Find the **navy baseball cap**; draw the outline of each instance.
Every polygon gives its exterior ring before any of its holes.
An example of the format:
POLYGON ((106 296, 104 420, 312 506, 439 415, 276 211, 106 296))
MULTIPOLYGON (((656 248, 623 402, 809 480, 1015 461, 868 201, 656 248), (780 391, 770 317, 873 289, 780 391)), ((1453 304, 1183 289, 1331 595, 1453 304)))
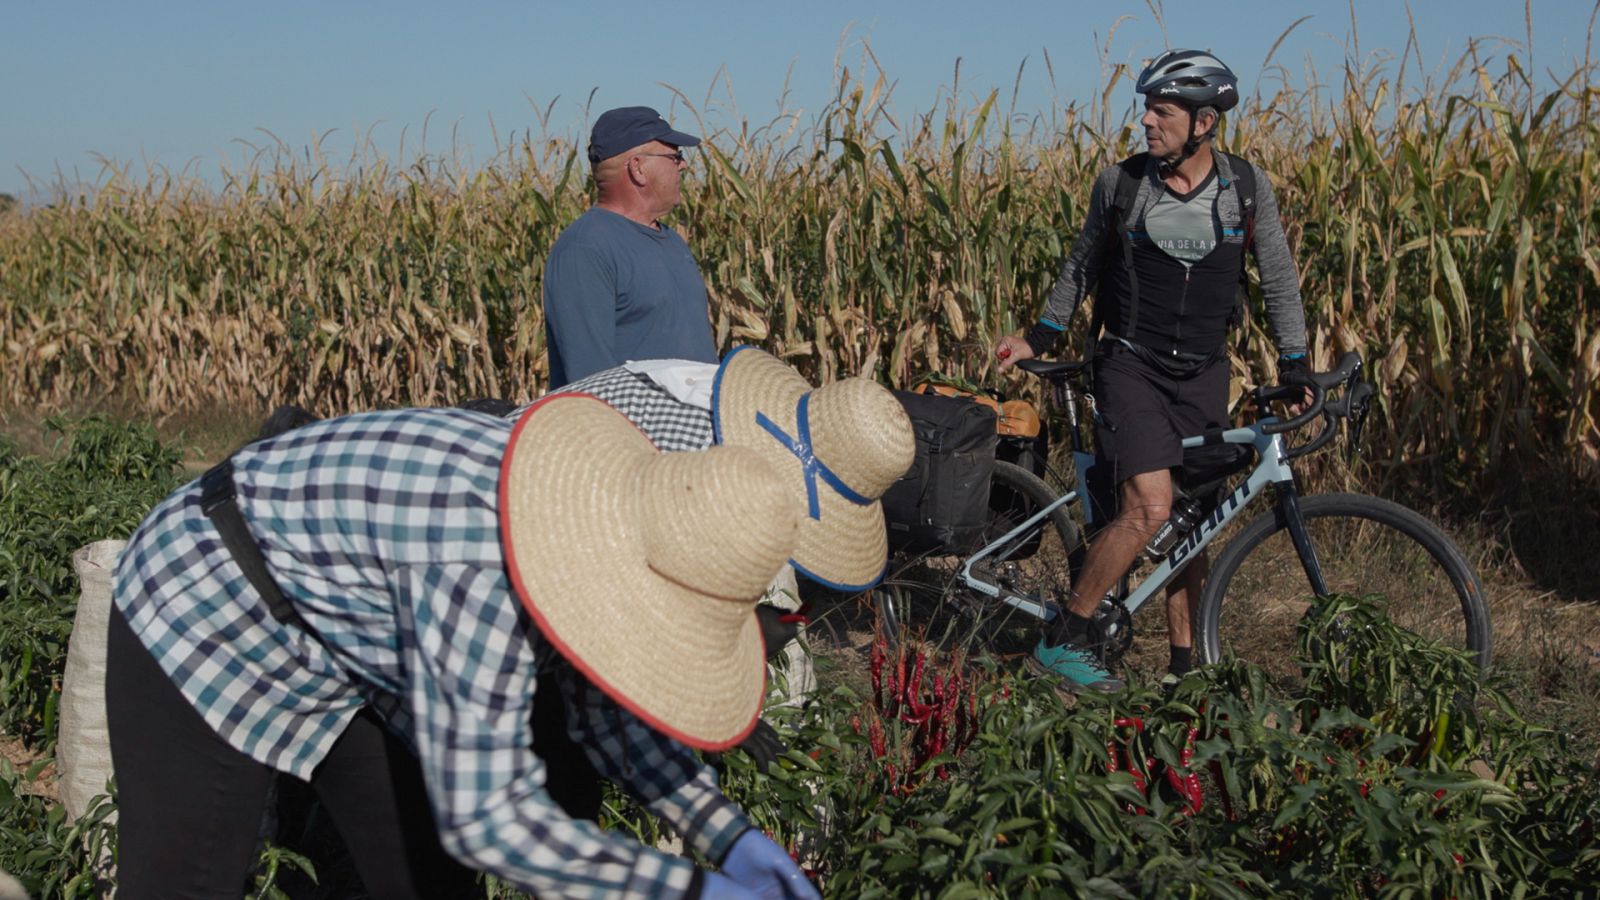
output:
POLYGON ((588 149, 588 158, 592 165, 652 141, 658 141, 678 147, 695 147, 701 142, 698 137, 673 130, 669 123, 655 110, 648 107, 637 106, 612 109, 601 114, 594 124, 588 149))

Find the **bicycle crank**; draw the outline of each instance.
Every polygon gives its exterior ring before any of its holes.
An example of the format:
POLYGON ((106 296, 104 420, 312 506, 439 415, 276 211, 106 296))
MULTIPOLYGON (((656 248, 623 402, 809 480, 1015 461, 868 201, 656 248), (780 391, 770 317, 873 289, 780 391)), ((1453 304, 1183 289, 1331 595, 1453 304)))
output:
POLYGON ((1091 644, 1102 658, 1104 665, 1114 665, 1131 647, 1134 636, 1131 614, 1119 600, 1109 594, 1103 597, 1091 620, 1091 644))

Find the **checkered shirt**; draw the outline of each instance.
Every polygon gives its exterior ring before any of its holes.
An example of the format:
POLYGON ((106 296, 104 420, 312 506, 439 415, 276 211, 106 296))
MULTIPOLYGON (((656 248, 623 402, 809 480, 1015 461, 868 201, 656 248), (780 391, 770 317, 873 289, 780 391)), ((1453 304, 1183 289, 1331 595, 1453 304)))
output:
POLYGON ((201 510, 198 481, 181 488, 149 514, 118 561, 115 600, 129 624, 192 705, 230 746, 266 765, 307 779, 360 707, 370 702, 417 751, 444 846, 452 855, 542 896, 672 896, 690 889, 693 864, 568 818, 544 792, 545 766, 531 750, 533 690, 539 675, 557 678, 572 712, 568 728, 602 774, 618 782, 710 859, 719 859, 749 823, 717 788, 715 777, 686 747, 649 728, 574 672, 538 632, 508 584, 499 532, 497 486, 512 422, 479 413, 442 409, 377 412, 318 422, 248 447, 233 457, 238 502, 278 584, 317 637, 273 619, 201 510))
MULTIPOLYGON (((707 450, 713 443, 713 427, 710 411, 678 400, 646 375, 633 372, 623 367, 614 367, 562 387, 557 393, 583 393, 595 396, 617 409, 638 427, 661 451, 707 450)), ((514 422, 531 404, 524 404, 507 417, 514 422)))

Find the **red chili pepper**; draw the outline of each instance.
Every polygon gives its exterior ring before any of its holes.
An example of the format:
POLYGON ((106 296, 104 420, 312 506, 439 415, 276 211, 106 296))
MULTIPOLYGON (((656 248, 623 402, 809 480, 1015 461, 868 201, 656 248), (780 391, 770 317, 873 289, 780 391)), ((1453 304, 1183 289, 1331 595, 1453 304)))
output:
POLYGON ((1198 775, 1191 771, 1190 766, 1194 753, 1194 744, 1199 732, 1197 727, 1192 726, 1187 730, 1185 746, 1180 753, 1180 765, 1177 769, 1169 768, 1164 772, 1169 785, 1185 800, 1186 806, 1185 815, 1199 812, 1203 805, 1203 792, 1200 787, 1198 775))
MULTIPOLYGON (((1135 788, 1143 795, 1148 797, 1145 774, 1132 764, 1131 756, 1129 757, 1127 770, 1133 780, 1135 788)), ((1140 812, 1142 815, 1142 808, 1140 812)))
POLYGON ((871 720, 869 727, 869 742, 875 757, 880 759, 887 755, 886 743, 881 721, 876 717, 871 720))
POLYGON ((934 706, 919 701, 917 688, 922 685, 923 669, 926 657, 919 650, 914 661, 911 680, 904 685, 903 702, 908 710, 901 715, 902 720, 912 723, 926 722, 934 711, 934 706))
POLYGON ((905 657, 903 648, 897 653, 894 667, 889 670, 886 680, 886 701, 883 705, 882 711, 885 716, 891 718, 897 715, 900 706, 901 684, 904 678, 905 657))
POLYGON ((909 706, 915 705, 917 701, 916 694, 921 685, 925 655, 922 651, 918 651, 911 665, 910 677, 902 679, 903 703, 909 706))

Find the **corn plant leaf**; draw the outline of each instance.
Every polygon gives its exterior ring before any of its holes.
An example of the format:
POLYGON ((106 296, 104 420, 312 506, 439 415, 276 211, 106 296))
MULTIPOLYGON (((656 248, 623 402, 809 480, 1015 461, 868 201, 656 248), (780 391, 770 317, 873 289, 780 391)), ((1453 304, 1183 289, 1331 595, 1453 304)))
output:
POLYGON ((1514 328, 1517 336, 1531 351, 1536 362, 1562 396, 1568 396, 1571 392, 1571 385, 1568 377, 1549 355, 1534 333, 1530 324, 1524 319, 1516 322, 1514 328))
POLYGON ((726 177, 742 201, 748 204, 754 203, 754 195, 749 185, 725 154, 716 146, 708 141, 703 144, 710 152, 712 158, 715 162, 719 171, 726 177))

